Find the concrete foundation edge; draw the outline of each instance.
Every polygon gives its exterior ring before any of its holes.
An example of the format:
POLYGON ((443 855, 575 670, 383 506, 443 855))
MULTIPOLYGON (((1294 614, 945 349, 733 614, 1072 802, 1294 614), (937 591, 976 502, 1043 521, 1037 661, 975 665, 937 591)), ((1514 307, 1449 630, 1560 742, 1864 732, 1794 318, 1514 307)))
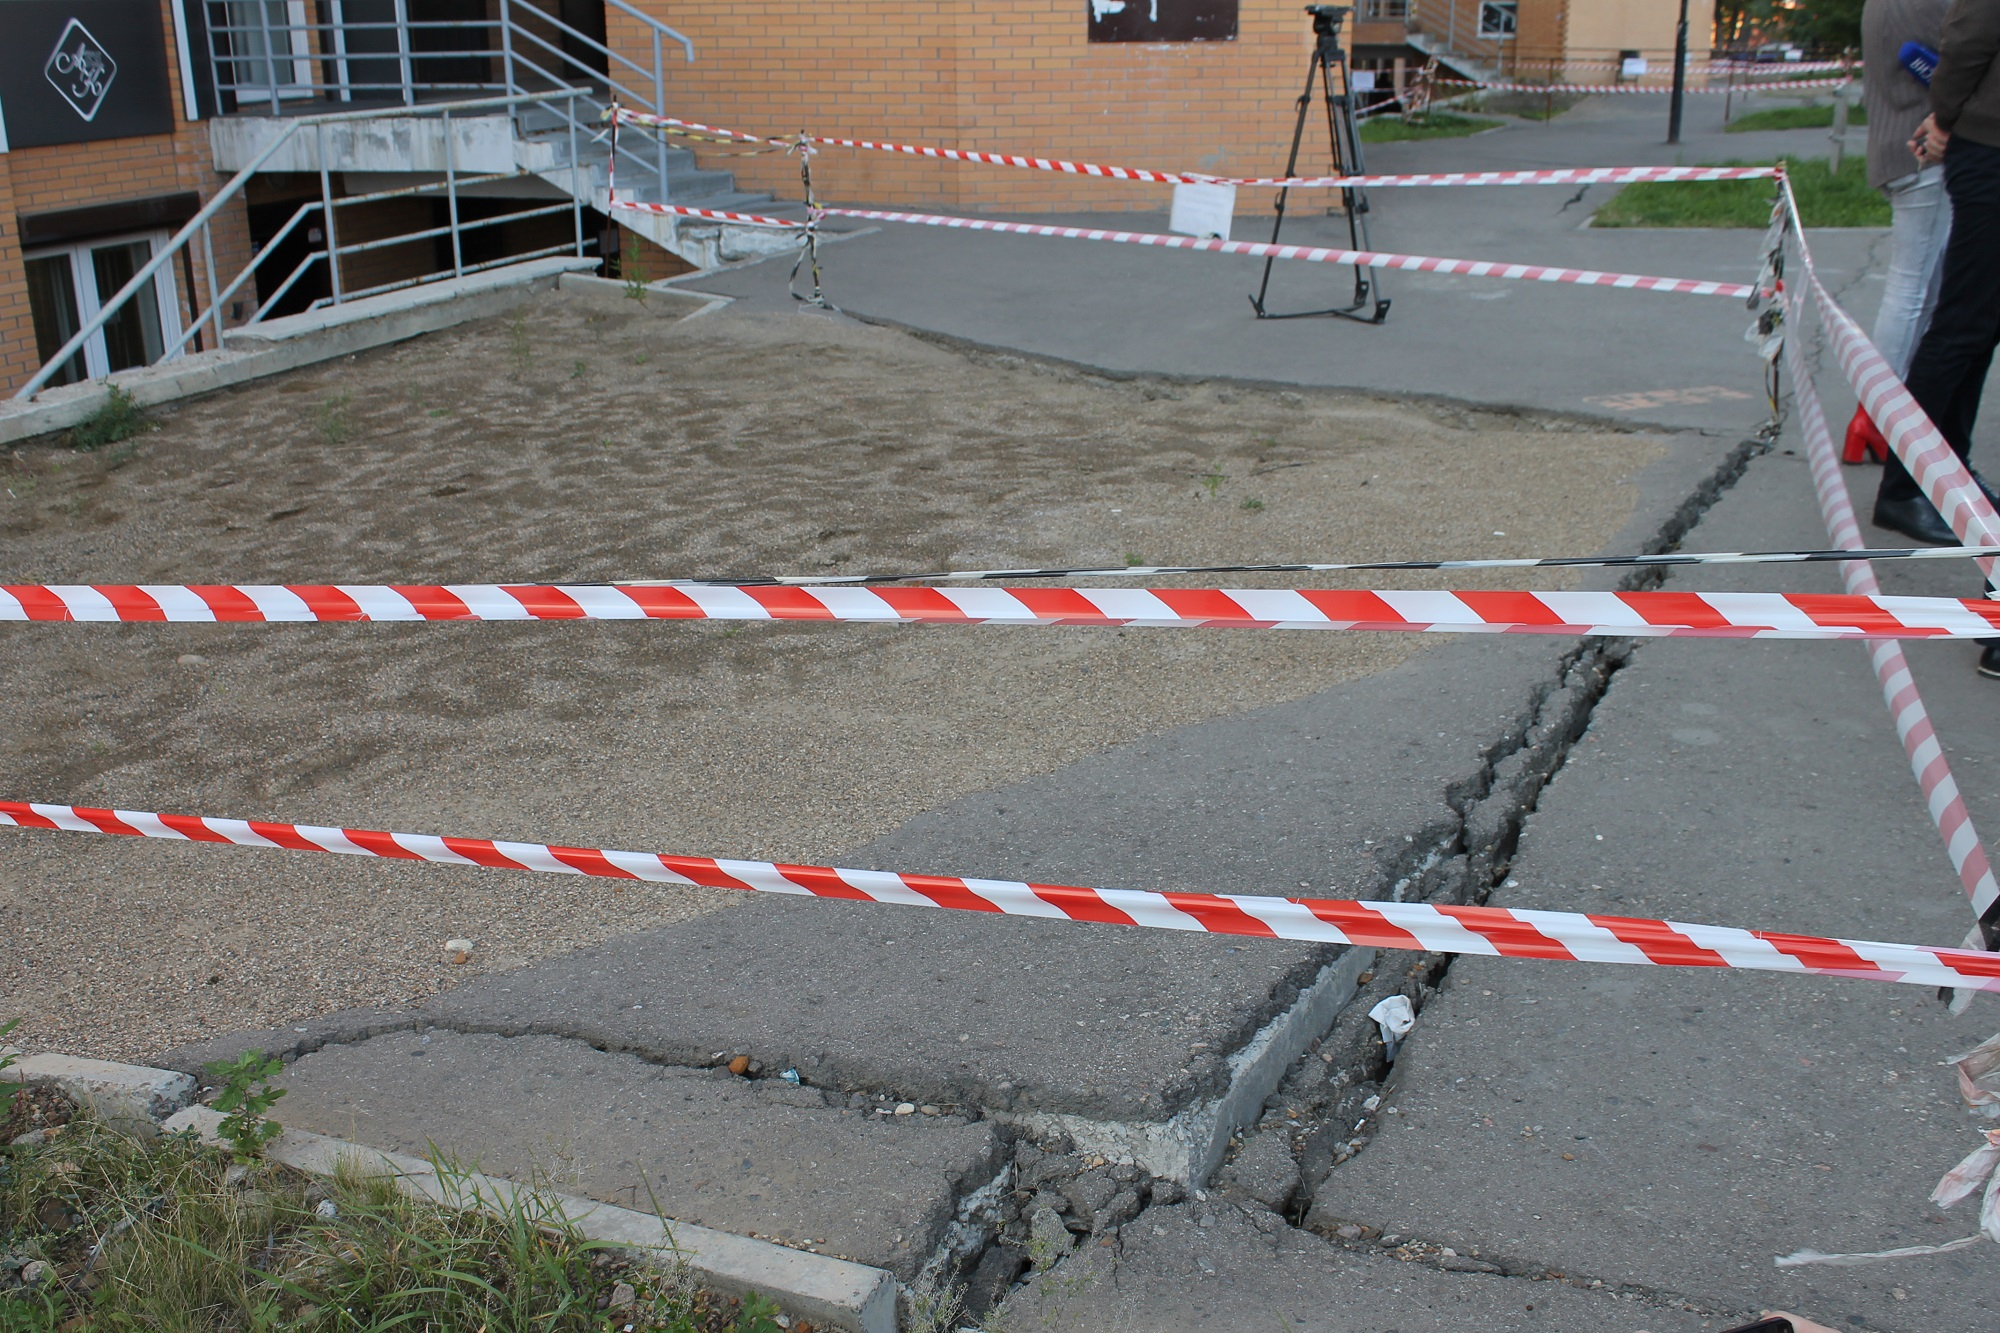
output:
MULTIPOLYGON (((702 1286, 737 1296, 756 1291, 818 1324, 860 1333, 896 1333, 897 1290, 893 1277, 883 1270, 685 1223, 669 1223, 656 1216, 558 1192, 539 1190, 539 1199, 554 1204, 586 1237, 657 1260, 670 1253, 686 1263, 702 1286)), ((286 1130, 265 1149, 270 1159, 314 1175, 330 1176, 340 1167, 393 1176, 404 1192, 450 1207, 479 1207, 503 1204, 531 1187, 474 1172, 441 1176, 429 1161, 299 1130, 286 1130)), ((161 1127, 165 1133, 192 1131, 214 1143, 223 1115, 207 1107, 191 1106, 170 1116, 161 1127)))
POLYGON ((1233 1134, 1258 1120, 1263 1102, 1276 1090, 1290 1067, 1329 1026, 1359 988, 1359 975, 1374 966, 1375 950, 1350 947, 1324 967, 1294 1001, 1229 1057, 1231 1076, 1228 1088, 1218 1097, 1186 1109, 1164 1122, 1102 1121, 1065 1113, 1016 1113, 989 1109, 988 1117, 1037 1136, 1066 1135, 1081 1152, 1094 1153, 1194 1187, 1202 1187, 1227 1154, 1233 1134))
POLYGON ((141 407, 198 396, 252 380, 404 340, 505 311, 530 294, 554 289, 563 273, 597 267, 596 259, 558 257, 513 265, 260 324, 232 335, 228 349, 195 353, 161 364, 119 372, 105 379, 45 390, 32 400, 0 399, 0 445, 73 427, 99 410, 113 385, 130 394, 141 407))

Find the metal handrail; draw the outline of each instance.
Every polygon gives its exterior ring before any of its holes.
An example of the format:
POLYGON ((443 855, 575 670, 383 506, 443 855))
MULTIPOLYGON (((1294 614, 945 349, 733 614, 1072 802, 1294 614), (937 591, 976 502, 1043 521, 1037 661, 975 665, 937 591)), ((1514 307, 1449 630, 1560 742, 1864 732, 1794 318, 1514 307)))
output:
MULTIPOLYGON (((369 109, 304 116, 285 121, 281 130, 243 167, 144 265, 12 396, 18 401, 32 400, 65 365, 165 267, 181 252, 198 232, 204 235, 214 216, 243 190, 250 177, 303 130, 356 121, 437 115, 577 97, 585 90, 565 87, 541 92, 502 95, 422 106, 369 109)), ((228 298, 217 291, 212 255, 208 267, 212 303, 190 323, 196 331, 212 319, 216 325, 218 346, 222 345, 221 301, 228 298)), ((328 249, 336 245, 329 216, 328 249)), ((231 285, 229 295, 240 286, 240 281, 231 285)), ((323 176, 326 162, 322 153, 321 164, 323 176)))

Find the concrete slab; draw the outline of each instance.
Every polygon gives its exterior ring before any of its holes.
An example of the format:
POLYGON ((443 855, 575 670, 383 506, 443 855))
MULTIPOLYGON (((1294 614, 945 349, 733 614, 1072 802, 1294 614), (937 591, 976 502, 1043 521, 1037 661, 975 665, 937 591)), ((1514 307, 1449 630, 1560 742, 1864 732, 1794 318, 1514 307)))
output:
POLYGON ((178 1071, 48 1053, 21 1056, 6 1068, 6 1081, 18 1083, 51 1082, 77 1102, 91 1106, 99 1115, 117 1124, 151 1122, 182 1108, 192 1099, 196 1090, 194 1080, 178 1071))
MULTIPOLYGON (((1345 1218, 1711 1303, 1776 1304, 1840 1326, 1947 1333, 1990 1329, 1998 1285, 1982 1251, 1866 1268, 1773 1268, 1773 1257, 1796 1250, 1863 1251, 1952 1239, 1974 1228, 1925 1202, 1933 1183, 1976 1142, 1941 1060, 1989 1034, 2000 1007, 1985 999, 1954 1020, 1931 993, 1826 980, 1459 959, 1446 992, 1424 1012, 1374 1144, 1327 1179, 1314 1206, 1316 1222, 1345 1218)), ((1613 682, 1585 738, 1540 801, 1501 903, 1895 940, 1956 944, 1970 914, 1918 796, 1863 651, 1854 645, 1647 643, 1613 682)), ((1701 548, 1815 545, 1821 533, 1801 459, 1780 453, 1761 461, 1697 530, 1701 548)), ((1907 644, 1922 685, 1939 685, 1941 730, 1954 764, 1995 748, 1991 694, 1970 673, 1970 646, 1907 644)), ((1676 587, 1838 589, 1830 569, 1677 571, 1676 587)), ((1936 565, 1894 571, 1904 590, 1963 590, 1966 574, 1936 565)), ((1976 814, 1992 811, 1991 782, 1971 781, 1976 814)))
POLYGON ((1287 1226, 1276 1214, 1212 1199, 1150 1209, 1106 1245, 1092 1245, 1017 1291, 982 1325, 992 1333, 1043 1328, 1087 1330, 1098 1333, 1409 1333, 1680 1333, 1727 1326, 1713 1310, 1689 1310, 1673 1299, 1587 1286, 1588 1279, 1524 1278, 1479 1271, 1477 1259, 1458 1272, 1445 1267, 1459 1256, 1405 1259, 1366 1243, 1348 1248, 1287 1226))
POLYGON ((556 1036, 506 1038, 433 1030, 383 1036, 302 1056, 282 1076, 287 1094, 275 1113, 288 1125, 392 1150, 422 1153, 435 1144, 469 1167, 519 1181, 538 1181, 631 1209, 846 1258, 912 1277, 955 1219, 959 1197, 989 1183, 1002 1166, 995 1128, 951 1116, 875 1114, 776 1078, 748 1081, 722 1071, 663 1067, 556 1036))

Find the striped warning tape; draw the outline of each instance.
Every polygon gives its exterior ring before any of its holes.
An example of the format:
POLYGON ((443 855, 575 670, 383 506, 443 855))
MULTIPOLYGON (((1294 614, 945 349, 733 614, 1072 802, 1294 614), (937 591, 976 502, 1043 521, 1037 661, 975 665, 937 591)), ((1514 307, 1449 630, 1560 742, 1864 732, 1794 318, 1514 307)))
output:
MULTIPOLYGON (((1665 181, 1713 181, 1770 178, 1777 173, 1773 166, 1633 166, 1501 171, 1310 177, 1229 177, 1202 173, 1162 171, 1003 153, 847 138, 806 135, 805 142, 968 163, 994 165, 1141 182, 1175 184, 1206 184, 1280 188, 1363 188, 1602 184, 1665 181)), ((692 135, 715 136, 720 142, 752 142, 780 147, 793 147, 797 140, 779 140, 621 108, 616 113, 618 121, 692 135)))
MULTIPOLYGON (((1990 949, 2000 946, 2000 888, 1901 648, 1894 640, 1870 644, 1871 665, 1923 798, 1977 919, 1963 944, 1990 949)), ((1802 286, 1794 286, 1785 293, 1790 333, 1784 342, 1816 495, 1830 537, 1838 546, 1858 551, 1863 545, 1858 523, 1816 390, 1799 345, 1805 300, 1802 286)), ((1881 589, 1868 564, 1850 562, 1840 566, 1845 586, 1851 595, 1875 596, 1881 589)))
MULTIPOLYGON (((1789 180, 1781 184, 1780 194, 1817 309, 1833 342, 1836 357, 1847 380, 1912 477, 1967 546, 2000 546, 2000 516, 1961 460, 1855 322, 1827 291, 1816 270, 1789 180)), ((1980 565, 1991 578, 1997 573, 1993 559, 1981 558, 1980 565)))
POLYGON ((791 586, 852 585, 937 581, 974 581, 1090 577, 1123 578, 1214 574, 1421 571, 1604 567, 1608 568, 1840 562, 1880 559, 1903 560, 1958 559, 2000 556, 2000 548, 1959 547, 1859 548, 1772 552, 1683 552, 1586 557, 1486 558, 1427 560, 1242 564, 1220 565, 1016 568, 871 574, 690 577, 618 581, 629 586, 750 586, 768 584, 791 586))
POLYGON ((1470 260, 1136 232, 864 209, 821 208, 823 215, 1050 238, 1116 242, 1167 248, 1350 265, 1408 271, 1423 271, 1528 281, 1562 283, 1746 299, 1757 290, 1746 284, 1660 277, 1486 260, 1470 260))
POLYGON ((568 847, 553 845, 6 801, 0 803, 0 822, 26 828, 296 850, 959 910, 1094 923, 1443 953, 1660 966, 1725 968, 1836 976, 1895 983, 2000 991, 2000 956, 1980 952, 1581 913, 1389 902, 1109 889, 568 847))
POLYGON ((663 215, 722 221, 804 231, 808 223, 762 215, 632 200, 613 200, 612 208, 663 215))
POLYGON ((766 620, 1450 632, 1813 639, 1870 638, 1980 638, 2000 635, 2000 602, 1922 597, 1782 593, 1410 590, 930 587, 466 584, 458 585, 0 585, 0 621, 234 623, 580 620, 766 620))
MULTIPOLYGON (((1495 82, 1461 79, 1439 78, 1433 81, 1439 86, 1475 88, 1482 91, 1538 93, 1570 93, 1591 95, 1612 94, 1670 94, 1673 90, 1667 85, 1599 84, 1546 84, 1495 82)), ((1809 80, 1792 80, 1764 83, 1684 87, 1686 94, 1721 94, 1786 90, 1829 89, 1847 85, 1851 80, 1843 78, 1809 80)))

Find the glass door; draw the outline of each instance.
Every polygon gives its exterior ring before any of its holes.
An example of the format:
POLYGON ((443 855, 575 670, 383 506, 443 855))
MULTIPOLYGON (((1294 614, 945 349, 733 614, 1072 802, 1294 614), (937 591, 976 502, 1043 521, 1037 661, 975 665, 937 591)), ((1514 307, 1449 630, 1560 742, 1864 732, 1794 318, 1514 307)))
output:
POLYGON ((228 0, 224 6, 228 27, 229 71, 227 81, 240 105, 261 100, 308 96, 312 94, 312 66, 304 0, 228 0))
MULTIPOLYGON (((128 283, 166 241, 166 232, 95 241, 59 250, 38 252, 25 258, 33 326, 41 359, 45 364, 128 283)), ((51 384, 73 383, 161 361, 171 345, 177 352, 182 329, 171 266, 163 266, 59 369, 51 384)))

